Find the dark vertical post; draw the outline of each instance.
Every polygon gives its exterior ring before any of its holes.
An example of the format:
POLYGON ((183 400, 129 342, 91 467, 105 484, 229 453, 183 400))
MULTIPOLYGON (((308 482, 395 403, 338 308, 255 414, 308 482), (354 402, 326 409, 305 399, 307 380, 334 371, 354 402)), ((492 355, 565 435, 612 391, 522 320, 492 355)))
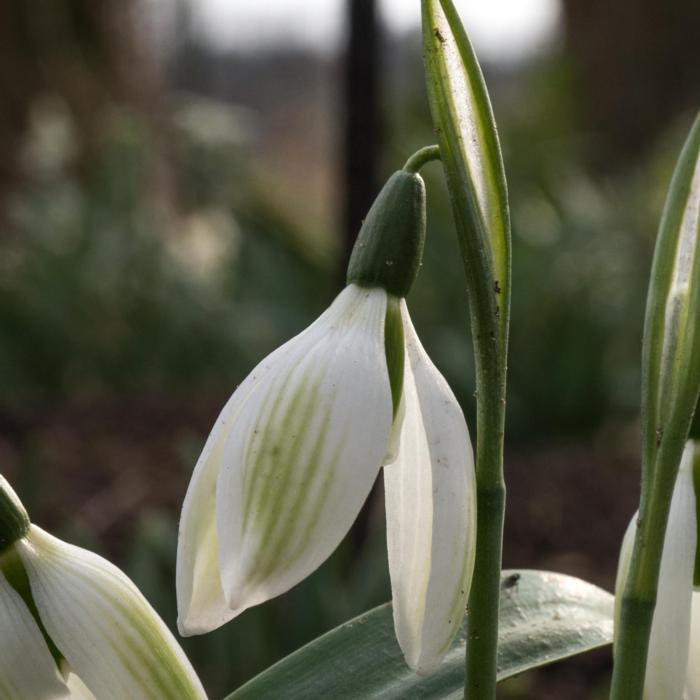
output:
POLYGON ((361 223, 378 191, 378 153, 381 142, 380 80, 381 64, 380 48, 381 34, 376 0, 347 0, 347 41, 344 65, 344 97, 343 102, 345 121, 342 170, 342 213, 343 249, 342 272, 344 274, 352 246, 359 230, 361 223))
MULTIPOLYGON (((342 232, 342 256, 339 274, 342 284, 345 280, 346 270, 352 248, 363 220, 379 189, 378 175, 379 151, 381 144, 381 118, 380 95, 381 64, 380 55, 381 34, 376 0, 346 0, 347 40, 344 63, 344 91, 343 95, 344 125, 341 180, 342 232)), ((376 484, 352 528, 351 539, 355 553, 361 548, 368 534, 369 516, 377 491, 376 484)))

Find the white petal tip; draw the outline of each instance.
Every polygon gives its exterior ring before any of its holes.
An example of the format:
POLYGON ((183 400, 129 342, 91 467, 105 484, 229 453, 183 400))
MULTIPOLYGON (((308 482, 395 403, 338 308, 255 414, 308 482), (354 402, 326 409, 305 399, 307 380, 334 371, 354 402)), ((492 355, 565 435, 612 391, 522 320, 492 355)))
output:
POLYGON ((410 659, 406 656, 405 658, 407 665, 418 675, 424 677, 433 674, 440 666, 442 659, 410 659))
POLYGON ((196 625, 178 618, 177 623, 178 632, 181 637, 189 637, 205 633, 211 630, 202 626, 196 625))
POLYGON ((181 637, 190 637, 209 633, 219 628, 228 622, 242 611, 238 611, 226 610, 215 613, 203 614, 197 614, 190 612, 184 615, 178 616, 177 623, 178 631, 181 637))

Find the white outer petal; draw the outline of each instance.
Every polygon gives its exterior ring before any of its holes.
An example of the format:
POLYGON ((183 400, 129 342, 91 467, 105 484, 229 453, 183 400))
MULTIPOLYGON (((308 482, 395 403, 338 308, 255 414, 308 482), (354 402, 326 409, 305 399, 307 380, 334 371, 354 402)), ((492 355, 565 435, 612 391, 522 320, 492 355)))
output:
POLYGON ((463 413, 446 381, 432 363, 419 342, 403 301, 402 311, 407 352, 403 390, 405 412, 398 458, 384 469, 386 500, 388 550, 396 634, 407 662, 418 673, 430 673, 439 665, 463 619, 474 566, 476 527, 475 479, 472 447, 463 413))
MULTIPOLYGON (((323 326, 329 315, 335 313, 337 301, 309 327, 274 351, 260 362, 236 389, 220 413, 197 462, 183 504, 179 528, 176 581, 179 632, 184 636, 206 633, 220 627, 239 613, 227 604, 222 587, 218 552, 219 546, 216 519, 216 487, 226 442, 242 409, 262 378, 291 352, 311 334, 316 333, 319 325, 323 326)), ((346 291, 340 297, 348 296, 346 291)))
POLYGON ((0 571, 0 700, 50 700, 69 697, 69 692, 37 624, 20 596, 9 583, 0 571))
POLYGON ((684 700, 700 700, 700 592, 693 592, 692 596, 690 637, 689 648, 687 672, 686 677, 686 687, 684 700))
POLYGON ((332 553, 350 527, 377 476, 389 440, 392 418, 392 403, 384 345, 384 328, 387 300, 386 291, 349 285, 316 323, 277 352, 274 365, 260 381, 231 429, 225 449, 218 483, 216 512, 220 562, 224 592, 235 614, 288 590, 316 569, 332 553))
POLYGON ((96 700, 95 696, 90 691, 87 687, 77 675, 73 673, 69 673, 68 678, 66 682, 70 691, 70 700, 96 700))
POLYGON ((206 697, 200 682, 185 655, 168 629, 133 583, 116 567, 96 554, 61 541, 33 525, 27 537, 16 545, 27 573, 33 597, 45 628, 72 670, 95 696, 103 700, 180 700, 206 697))
POLYGON ((298 336, 279 348, 259 363, 234 392, 222 410, 205 444, 194 470, 183 505, 179 527, 176 579, 179 631, 184 636, 203 633, 218 628, 236 615, 226 602, 221 583, 218 553, 218 537, 216 527, 216 488, 224 447, 235 420, 262 377, 274 366, 278 357, 284 354, 285 348, 310 330, 306 329, 298 336))
MULTIPOLYGON (((696 528, 695 497, 692 476, 692 464, 693 448, 692 443, 688 443, 684 452, 672 498, 665 538, 657 592, 657 601, 651 629, 645 679, 644 700, 669 700, 673 698, 682 698, 688 663, 692 586, 697 534, 696 528)), ((616 583, 616 602, 621 598, 632 552, 637 517, 635 513, 625 535, 621 552, 618 577, 616 583)), ((620 613, 616 608, 616 621, 620 613)))

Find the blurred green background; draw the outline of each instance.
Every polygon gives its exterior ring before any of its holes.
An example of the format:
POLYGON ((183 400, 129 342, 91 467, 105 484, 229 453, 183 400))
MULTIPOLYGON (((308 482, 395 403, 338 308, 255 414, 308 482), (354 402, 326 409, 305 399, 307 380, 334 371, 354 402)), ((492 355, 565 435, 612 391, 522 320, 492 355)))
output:
MULTIPOLYGON (((0 468, 23 498, 35 522, 74 542, 95 549, 126 569, 171 627, 175 622, 174 561, 179 510, 195 460, 221 405, 258 360, 315 318, 339 290, 353 233, 382 181, 416 149, 433 141, 423 81, 416 1, 349 0, 301 7, 271 3, 266 15, 252 3, 226 4, 128 0, 1 0, 0 19, 0 468)), ((700 81, 692 38, 700 28, 700 6, 685 0, 591 2, 528 0, 516 13, 512 2, 495 2, 488 18, 475 16, 474 41, 483 61, 503 145, 513 221, 513 286, 506 469, 509 490, 504 565, 562 570, 612 589, 619 542, 638 495, 639 358, 644 303, 654 237, 671 171, 697 104, 700 81)), ((219 697, 320 633, 390 597, 385 557, 382 495, 375 492, 343 545, 316 574, 287 594, 248 612, 215 633, 183 642, 212 697, 219 697)), ((435 164, 426 167, 429 227, 424 267, 408 302, 423 343, 462 401, 468 419, 473 415, 473 373, 464 284, 444 182, 435 164)), ((608 650, 511 680, 501 688, 503 698, 602 698, 610 665, 608 650)))

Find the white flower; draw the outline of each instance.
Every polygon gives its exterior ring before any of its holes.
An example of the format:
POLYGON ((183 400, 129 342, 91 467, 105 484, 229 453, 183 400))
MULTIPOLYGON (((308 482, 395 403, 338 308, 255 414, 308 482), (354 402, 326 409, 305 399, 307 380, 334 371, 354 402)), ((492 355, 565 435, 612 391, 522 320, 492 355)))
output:
POLYGON ((440 662, 462 621, 473 568, 475 541, 475 494, 472 450, 464 417, 455 397, 422 348, 410 320, 404 301, 380 288, 349 284, 316 322, 262 361, 236 390, 220 414, 199 458, 183 506, 178 546, 177 585, 180 630, 184 634, 197 634, 216 628, 248 608, 283 593, 314 571, 336 548, 352 524, 384 463, 389 557, 396 632, 408 664, 420 672, 429 672, 440 662))
MULTIPOLYGON (((693 466, 694 444, 688 441, 684 451, 672 498, 665 538, 657 592, 657 597, 649 643, 644 689, 644 700, 700 700, 700 665, 698 661, 700 645, 700 593, 693 592, 693 577, 697 540, 696 517, 696 499, 693 482, 693 466)), ((624 589, 633 549, 637 518, 636 513, 628 527, 623 540, 616 583, 616 623, 619 619, 619 605, 624 589)))
MULTIPOLYGON (((0 549, 0 700, 47 700, 55 698, 98 698, 102 700, 171 700, 207 698, 202 685, 174 637, 132 582, 119 569, 95 554, 61 541, 27 521, 0 549)), ((21 505, 5 480, 0 475, 0 506, 6 507, 9 502, 21 505)), ((8 525, 0 514, 0 526, 8 525)))
POLYGON ((700 700, 700 592, 696 591, 692 593, 690 634, 688 656, 688 662, 685 681, 686 685, 685 690, 684 700, 700 700))

